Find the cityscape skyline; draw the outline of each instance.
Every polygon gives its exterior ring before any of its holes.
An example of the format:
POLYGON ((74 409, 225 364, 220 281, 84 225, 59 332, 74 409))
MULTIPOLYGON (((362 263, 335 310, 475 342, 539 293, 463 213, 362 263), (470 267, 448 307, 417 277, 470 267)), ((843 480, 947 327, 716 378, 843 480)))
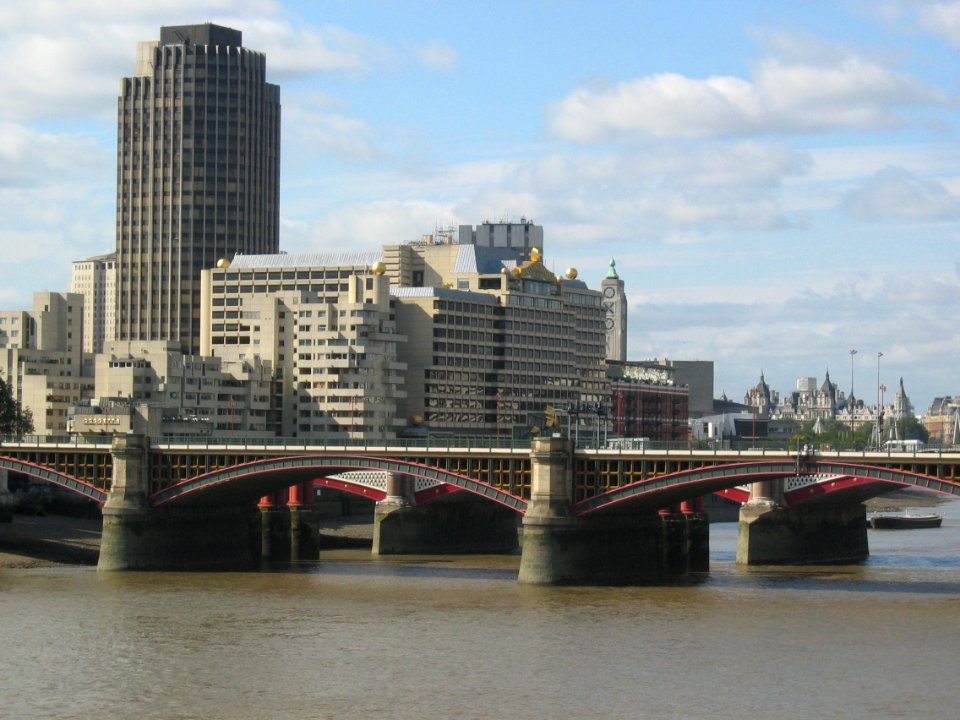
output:
POLYGON ((437 226, 526 215, 545 228, 544 262, 558 270, 574 265, 591 287, 598 287, 613 256, 630 304, 628 358, 713 359, 716 392, 738 397, 764 372, 771 386, 786 392, 798 377, 829 371, 845 393, 853 371, 857 397, 874 400, 877 352, 883 352, 880 381, 892 388, 902 376, 919 413, 934 397, 958 392, 949 357, 955 349, 960 203, 954 81, 948 77, 960 43, 960 3, 885 3, 807 8, 754 8, 750 4, 592 7, 573 3, 547 15, 546 6, 378 4, 376 14, 352 3, 239 5, 159 3, 144 11, 62 3, 54 20, 48 4, 1 10, 0 48, 33 62, 0 70, 0 90, 8 100, 0 112, 1 243, 19 269, 5 274, 0 307, 29 307, 33 290, 66 291, 71 261, 111 251, 114 242, 117 78, 132 74, 131 46, 156 36, 156 26, 211 21, 243 30, 244 44, 268 54, 267 81, 282 84, 284 95, 280 249, 289 252, 375 247, 415 239, 437 226), (695 37, 702 53, 685 50, 695 37))

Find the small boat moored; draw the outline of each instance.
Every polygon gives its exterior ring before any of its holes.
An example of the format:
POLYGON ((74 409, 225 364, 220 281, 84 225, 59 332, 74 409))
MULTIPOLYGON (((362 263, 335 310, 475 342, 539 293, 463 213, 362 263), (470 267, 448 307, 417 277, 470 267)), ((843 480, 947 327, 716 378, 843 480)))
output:
POLYGON ((913 515, 909 514, 897 515, 875 515, 868 521, 868 526, 874 529, 909 529, 932 528, 940 528, 944 516, 933 513, 927 514, 919 514, 913 515))

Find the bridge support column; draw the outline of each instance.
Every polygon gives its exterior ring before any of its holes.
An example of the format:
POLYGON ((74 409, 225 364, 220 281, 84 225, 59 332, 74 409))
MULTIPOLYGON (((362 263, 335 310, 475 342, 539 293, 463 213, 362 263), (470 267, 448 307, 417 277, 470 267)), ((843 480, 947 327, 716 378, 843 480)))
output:
POLYGON ((533 441, 531 453, 531 497, 522 521, 523 532, 521 560, 518 577, 518 582, 536 584, 553 584, 580 581, 583 570, 579 539, 581 523, 574 517, 572 506, 573 487, 572 474, 572 446, 568 440, 553 438, 538 438, 533 441))
POLYGON ((8 482, 8 471, 0 467, 0 522, 12 522, 14 503, 13 495, 9 489, 8 482))
POLYGON ((801 505, 789 508, 748 502, 740 510, 739 530, 737 550, 737 563, 748 565, 781 564, 823 564, 857 562, 869 556, 865 507, 861 504, 823 504, 801 505))
POLYGON ((112 462, 112 481, 109 496, 102 509, 103 522, 98 570, 117 570, 146 569, 152 554, 149 516, 150 508, 147 497, 148 483, 148 464, 149 438, 142 435, 114 435, 111 448, 112 462))
POLYGON ((292 544, 291 535, 291 513, 287 506, 288 500, 288 489, 281 489, 263 497, 257 505, 260 515, 260 557, 262 562, 279 561, 285 561, 291 559, 292 544))
POLYGON ((103 508, 103 524, 98 569, 104 571, 185 569, 204 568, 233 569, 251 566, 250 527, 251 520, 250 509, 245 507, 153 509, 148 500, 149 476, 149 439, 141 435, 115 435, 111 449, 113 468, 111 491, 103 508))
POLYGON ((627 584, 652 582, 706 568, 709 550, 707 518, 691 504, 685 516, 679 508, 667 510, 664 515, 614 515, 575 517, 572 506, 573 488, 572 449, 567 441, 554 437, 534 440, 531 456, 531 498, 523 519, 522 553, 518 582, 535 584, 627 584))
POLYGON ((415 479, 409 475, 389 474, 387 482, 387 497, 376 505, 372 551, 373 555, 408 554, 482 554, 515 552, 518 546, 517 515, 515 511, 466 493, 461 493, 444 500, 421 505, 415 505, 415 479))
POLYGON ((290 558, 293 563, 305 560, 317 560, 319 551, 318 546, 317 527, 312 507, 312 498, 313 488, 312 483, 299 483, 288 488, 287 507, 289 511, 290 549, 290 558))
POLYGON ((710 551, 709 532, 709 518, 704 509, 704 497, 698 497, 689 502, 690 511, 685 513, 687 523, 687 531, 686 536, 689 550, 688 555, 688 567, 691 572, 709 572, 709 555, 710 551))

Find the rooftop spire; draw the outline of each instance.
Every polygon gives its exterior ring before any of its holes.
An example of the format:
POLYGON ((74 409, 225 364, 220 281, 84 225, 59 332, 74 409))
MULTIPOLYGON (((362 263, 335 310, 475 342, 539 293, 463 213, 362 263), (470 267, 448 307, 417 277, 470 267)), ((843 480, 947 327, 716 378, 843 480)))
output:
POLYGON ((606 279, 619 279, 618 275, 615 268, 616 264, 615 259, 611 258, 609 269, 606 275, 606 279))

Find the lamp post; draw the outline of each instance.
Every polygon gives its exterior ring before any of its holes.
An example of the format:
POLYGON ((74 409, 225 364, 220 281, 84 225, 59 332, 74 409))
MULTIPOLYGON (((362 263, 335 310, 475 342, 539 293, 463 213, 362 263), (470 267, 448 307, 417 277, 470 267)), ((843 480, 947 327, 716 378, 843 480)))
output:
POLYGON ((882 402, 880 376, 880 360, 883 356, 883 352, 877 352, 877 403, 876 426, 877 444, 878 450, 882 444, 881 418, 882 412, 882 402))
POLYGON ((854 398, 854 356, 859 352, 855 349, 851 349, 849 352, 851 360, 851 378, 850 393, 847 404, 850 421, 850 427, 851 431, 850 436, 852 445, 853 436, 856 434, 857 426, 855 412, 855 408, 853 404, 854 398))
POLYGON ((851 376, 850 397, 852 398, 854 394, 854 356, 859 352, 855 349, 851 349, 849 352, 851 359, 851 376))

